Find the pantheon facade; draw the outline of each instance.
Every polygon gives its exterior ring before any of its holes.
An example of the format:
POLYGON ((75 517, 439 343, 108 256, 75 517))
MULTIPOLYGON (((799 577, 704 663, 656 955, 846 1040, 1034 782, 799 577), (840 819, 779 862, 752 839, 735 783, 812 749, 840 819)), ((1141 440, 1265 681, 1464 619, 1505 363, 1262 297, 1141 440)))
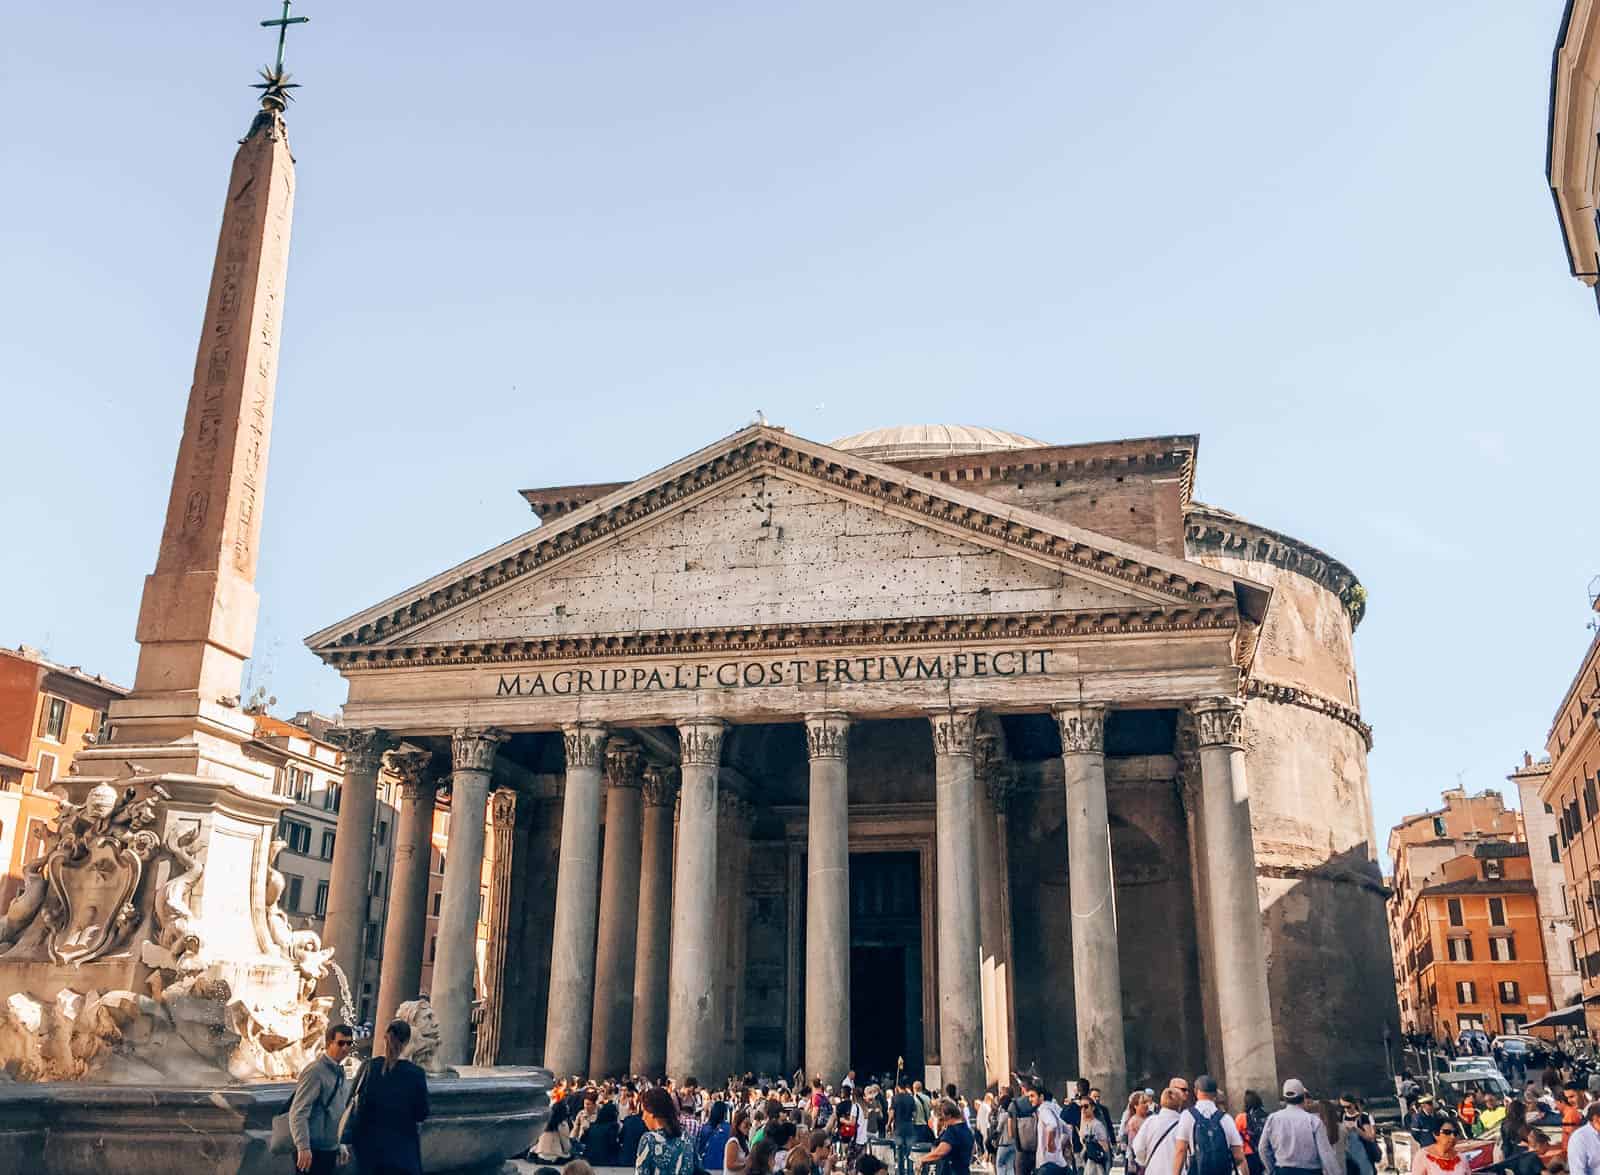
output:
POLYGON ((1380 1085, 1397 1019, 1365 764, 1372 733, 1361 717, 1351 642, 1366 596, 1350 569, 1311 545, 1194 500, 1197 436, 1058 445, 985 428, 928 426, 879 430, 822 444, 761 423, 634 480, 522 491, 540 525, 307 639, 346 679, 347 775, 326 928, 341 954, 361 949, 373 777, 386 762, 407 781, 384 938, 379 1017, 415 992, 425 945, 427 826, 447 790, 451 825, 430 990, 451 1062, 541 1063, 562 1074, 662 1073, 711 1081, 732 1072, 913 1072, 972 1091, 1013 1071, 1095 1079, 1110 1095, 1178 1073, 1215 1072, 1238 1097, 1294 1074, 1323 1089, 1380 1085), (498 838, 487 877, 485 836, 498 838))

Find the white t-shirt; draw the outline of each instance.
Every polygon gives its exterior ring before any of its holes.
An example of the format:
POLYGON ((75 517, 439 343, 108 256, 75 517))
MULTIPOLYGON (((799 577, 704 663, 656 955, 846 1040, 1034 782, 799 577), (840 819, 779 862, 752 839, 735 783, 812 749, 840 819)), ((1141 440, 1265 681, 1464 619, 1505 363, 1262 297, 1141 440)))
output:
POLYGON ((1035 1112, 1037 1123, 1036 1152, 1036 1163, 1039 1167, 1051 1162, 1062 1167, 1070 1165, 1067 1156, 1070 1146, 1069 1126, 1061 1120, 1059 1106, 1052 1101, 1040 1102, 1035 1112), (1051 1148, 1048 1144, 1053 1133, 1055 1146, 1051 1148))
MULTIPOLYGON (((1188 1145, 1190 1156, 1194 1154, 1194 1136, 1195 1122, 1193 1116, 1186 1110, 1181 1113, 1180 1121, 1173 1138, 1188 1145)), ((1223 1114, 1221 1119, 1224 1133, 1230 1147, 1243 1147, 1243 1142, 1232 1116, 1223 1114)), ((1198 1099, 1193 1109, 1207 1119, 1219 1113, 1219 1108, 1214 1101, 1198 1099)))
POLYGON ((1154 1175, 1167 1175, 1172 1171, 1174 1152, 1179 1126, 1175 1120, 1180 1116, 1178 1111, 1163 1108, 1148 1118, 1139 1129, 1134 1140, 1134 1155, 1140 1166, 1154 1175))

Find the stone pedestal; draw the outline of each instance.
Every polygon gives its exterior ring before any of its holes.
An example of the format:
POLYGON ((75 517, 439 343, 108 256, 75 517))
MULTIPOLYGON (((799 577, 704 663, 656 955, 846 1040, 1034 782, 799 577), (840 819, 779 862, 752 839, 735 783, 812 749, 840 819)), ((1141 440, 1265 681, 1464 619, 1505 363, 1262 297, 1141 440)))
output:
POLYGON ((681 782, 676 860, 674 880, 667 1047, 667 1074, 677 1081, 709 1072, 715 1057, 718 1028, 713 1014, 716 953, 715 936, 723 932, 714 923, 717 852, 718 775, 725 723, 714 719, 693 719, 679 723, 681 782))

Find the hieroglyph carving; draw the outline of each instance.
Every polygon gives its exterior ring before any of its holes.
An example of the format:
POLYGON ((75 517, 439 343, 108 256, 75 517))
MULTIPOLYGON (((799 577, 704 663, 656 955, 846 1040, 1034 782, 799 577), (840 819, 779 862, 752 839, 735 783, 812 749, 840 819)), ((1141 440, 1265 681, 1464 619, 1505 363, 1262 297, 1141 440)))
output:
POLYGON ((680 758, 683 765, 720 765, 722 744, 726 725, 721 720, 693 720, 679 724, 680 746, 680 758))
POLYGON ((1191 708, 1194 717, 1199 747, 1222 746, 1243 747, 1243 704, 1235 698, 1217 697, 1194 704, 1191 708))
POLYGON ((1060 706, 1053 710, 1058 726, 1063 754, 1104 754, 1104 736, 1105 708, 1097 706, 1060 706))
POLYGON ((930 715, 936 755, 942 756, 955 755, 972 756, 975 750, 976 710, 942 712, 930 715))
POLYGON ((488 772, 492 771, 498 747, 510 737, 504 732, 494 728, 458 728, 452 732, 452 761, 454 770, 488 772))
POLYGON ((848 755, 848 735, 850 724, 850 718, 840 711, 806 715, 805 726, 809 757, 813 759, 846 759, 848 755))

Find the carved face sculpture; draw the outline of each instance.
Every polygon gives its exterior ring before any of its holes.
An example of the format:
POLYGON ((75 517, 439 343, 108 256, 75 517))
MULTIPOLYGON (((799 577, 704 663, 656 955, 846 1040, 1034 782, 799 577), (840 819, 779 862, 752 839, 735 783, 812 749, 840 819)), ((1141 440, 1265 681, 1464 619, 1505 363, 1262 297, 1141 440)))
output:
POLYGON ((403 1002, 396 1010, 395 1018, 405 1021, 412 1030, 411 1039, 405 1056, 424 1069, 432 1068, 433 1060, 440 1042, 441 1032, 435 1012, 427 998, 403 1002))
POLYGON ((109 818, 116 808, 118 796, 116 789, 107 783, 98 784, 88 792, 84 806, 84 813, 87 818, 96 822, 103 821, 109 818))

